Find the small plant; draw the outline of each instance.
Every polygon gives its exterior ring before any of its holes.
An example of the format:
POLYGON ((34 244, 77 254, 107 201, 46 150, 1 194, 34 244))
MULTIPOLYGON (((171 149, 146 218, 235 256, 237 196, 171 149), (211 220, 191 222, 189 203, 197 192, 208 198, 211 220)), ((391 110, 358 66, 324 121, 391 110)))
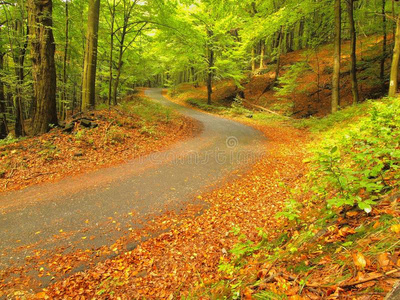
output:
POLYGON ((281 97, 289 95, 295 92, 303 92, 302 90, 298 91, 298 87, 299 83, 298 78, 305 75, 303 74, 312 70, 310 65, 306 62, 300 62, 294 64, 289 67, 287 72, 282 76, 279 78, 279 82, 281 87, 276 88, 277 93, 276 94, 281 97))
POLYGON ((144 135, 150 136, 154 136, 156 135, 156 131, 154 127, 155 126, 151 126, 143 125, 140 130, 140 133, 144 135))
POLYGON ((112 143, 123 143, 125 140, 126 136, 124 132, 119 128, 117 126, 113 126, 107 133, 107 139, 112 143))
POLYGON ((231 107, 228 112, 233 115, 247 115, 251 114, 251 111, 250 111, 243 106, 243 102, 242 99, 236 97, 231 105, 231 107))
POLYGON ((367 213, 371 211, 373 205, 385 194, 398 185, 400 162, 399 138, 400 134, 400 105, 397 100, 388 99, 384 102, 378 102, 373 104, 368 116, 362 118, 350 126, 334 133, 330 132, 326 134, 327 139, 323 142, 324 147, 315 150, 316 155, 313 160, 314 166, 314 171, 311 175, 311 179, 316 183, 314 190, 315 194, 326 199, 328 208, 350 206, 356 205, 367 213))
POLYGON ((297 201, 293 199, 290 199, 285 202, 285 206, 283 210, 280 212, 278 212, 275 216, 277 219, 283 217, 289 220, 289 221, 293 221, 297 223, 299 222, 300 216, 300 210, 301 204, 297 202, 297 201))
POLYGON ((74 136, 77 141, 83 141, 85 139, 86 135, 86 130, 84 129, 79 129, 75 134, 75 136, 74 136))

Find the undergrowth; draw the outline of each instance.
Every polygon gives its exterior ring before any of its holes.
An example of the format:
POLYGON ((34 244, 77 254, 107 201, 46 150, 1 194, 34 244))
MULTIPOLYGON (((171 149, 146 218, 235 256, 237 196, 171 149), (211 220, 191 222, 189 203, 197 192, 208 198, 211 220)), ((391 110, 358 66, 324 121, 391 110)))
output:
POLYGON ((221 258, 218 276, 220 280, 207 285, 200 283, 199 297, 205 296, 216 299, 239 299, 243 298, 264 299, 301 299, 305 297, 324 299, 331 295, 351 295, 355 290, 359 295, 373 293, 381 296, 389 291, 393 283, 389 275, 396 271, 399 266, 400 205, 398 199, 398 186, 400 159, 400 102, 396 99, 384 99, 350 107, 318 121, 312 119, 296 124, 318 133, 310 149, 311 157, 305 162, 310 164, 310 170, 305 185, 290 190, 285 209, 275 216, 281 227, 281 233, 276 237, 260 228, 258 240, 251 240, 240 233, 240 229, 235 228, 231 231, 239 237, 240 242, 229 250, 229 255, 221 258), (376 280, 364 284, 362 280, 370 276, 379 276, 376 280))

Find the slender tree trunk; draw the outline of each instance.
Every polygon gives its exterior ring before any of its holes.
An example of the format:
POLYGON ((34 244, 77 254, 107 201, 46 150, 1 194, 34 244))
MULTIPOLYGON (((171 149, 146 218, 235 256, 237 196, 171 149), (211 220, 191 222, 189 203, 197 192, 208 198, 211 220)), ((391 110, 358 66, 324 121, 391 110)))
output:
POLYGON ((27 47, 28 45, 29 29, 29 25, 27 27, 26 35, 23 29, 23 21, 17 19, 14 24, 16 33, 17 31, 20 36, 26 36, 25 43, 16 50, 10 38, 10 42, 11 52, 13 52, 14 71, 17 79, 15 91, 15 96, 13 100, 13 104, 15 108, 15 133, 16 137, 25 136, 26 134, 25 128, 23 111, 22 94, 22 87, 24 80, 24 65, 27 47))
POLYGON ((39 2, 35 0, 28 0, 28 23, 30 28, 31 44, 32 70, 34 93, 36 102, 36 106, 34 114, 33 131, 35 135, 44 133, 49 130, 51 125, 58 125, 56 105, 56 70, 54 57, 55 53, 55 44, 52 29, 53 24, 52 19, 52 1, 50 0, 39 2))
POLYGON ((84 66, 83 74, 82 91, 82 111, 84 111, 95 108, 96 90, 96 80, 97 58, 98 34, 99 21, 100 7, 100 0, 89 0, 89 9, 88 24, 86 40, 86 44, 84 66))
MULTIPOLYGON (((5 95, 4 86, 3 76, 2 73, 4 69, 4 59, 5 53, 3 52, 1 53, 0 54, 0 115, 1 113, 0 120, 0 139, 3 139, 7 137, 9 133, 8 128, 6 113, 7 113, 7 103, 5 95)), ((1 32, 1 27, 0 29, 0 34, 1 32)))
POLYGON ((117 100, 118 90, 121 72, 122 67, 123 63, 122 59, 123 57, 125 41, 126 31, 127 29, 125 25, 122 32, 121 39, 119 49, 119 54, 117 68, 117 72, 115 81, 114 86, 114 92, 113 99, 114 105, 117 105, 117 100))
POLYGON ((337 112, 340 102, 340 63, 341 57, 340 59, 341 53, 341 0, 335 0, 334 7, 334 54, 333 74, 332 77, 332 113, 337 112))
POLYGON ((303 17, 300 21, 298 35, 296 50, 298 50, 302 49, 303 43, 302 43, 304 32, 304 24, 305 22, 303 17))
MULTIPOLYGON (((213 76, 214 58, 215 60, 214 54, 214 49, 213 51, 212 45, 209 44, 208 47, 208 61, 207 80, 207 102, 210 106, 212 103, 212 82, 213 76)), ((213 32, 210 30, 208 30, 207 33, 210 40, 213 36, 213 32)))
POLYGON ((358 81, 357 80, 357 67, 356 63, 357 59, 356 52, 357 39, 357 35, 355 27, 354 16, 354 0, 346 0, 347 8, 349 19, 350 30, 351 40, 351 64, 350 73, 352 88, 353 102, 354 104, 359 103, 358 81))
POLYGON ((110 40, 110 52, 109 71, 109 78, 108 97, 108 102, 109 106, 111 106, 112 100, 112 93, 113 73, 113 60, 114 40, 114 31, 115 15, 116 5, 115 0, 113 0, 111 12, 111 21, 110 40))
POLYGON ((260 42, 260 63, 259 68, 262 69, 264 68, 264 64, 265 50, 265 42, 266 41, 262 40, 260 42))
POLYGON ((256 69, 255 53, 255 49, 253 45, 252 49, 252 53, 251 51, 252 57, 251 64, 252 72, 254 73, 256 69))
MULTIPOLYGON (((392 0, 392 17, 394 21, 396 19, 395 12, 395 1, 398 1, 396 0, 392 0)), ((393 37, 393 39, 395 39, 396 31, 396 25, 395 23, 392 27, 393 37)))
POLYGON ((398 17, 397 18, 396 26, 395 43, 393 53, 391 69, 390 78, 390 84, 388 96, 393 98, 396 94, 398 89, 398 73, 400 54, 400 16, 398 17))
POLYGON ((70 0, 65 0, 65 14, 66 12, 65 19, 65 44, 64 48, 63 67, 63 89, 62 110, 62 114, 61 118, 64 119, 66 118, 66 108, 67 110, 66 104, 68 99, 67 98, 67 62, 68 58, 69 42, 69 6, 68 1, 70 0))
POLYGON ((3 71, 4 65, 4 57, 5 53, 0 53, 0 115, 0 139, 3 139, 7 137, 9 132, 8 131, 8 127, 7 120, 6 116, 7 108, 4 90, 4 85, 1 73, 3 71))
POLYGON ((385 89, 385 65, 387 46, 387 24, 385 7, 386 3, 386 0, 382 0, 382 14, 383 38, 382 53, 382 57, 380 63, 380 77, 382 89, 383 92, 385 89))
POLYGON ((278 43, 277 50, 277 54, 276 67, 275 72, 274 85, 276 84, 279 78, 279 74, 281 65, 281 61, 282 45, 284 35, 284 31, 283 26, 280 31, 278 43))

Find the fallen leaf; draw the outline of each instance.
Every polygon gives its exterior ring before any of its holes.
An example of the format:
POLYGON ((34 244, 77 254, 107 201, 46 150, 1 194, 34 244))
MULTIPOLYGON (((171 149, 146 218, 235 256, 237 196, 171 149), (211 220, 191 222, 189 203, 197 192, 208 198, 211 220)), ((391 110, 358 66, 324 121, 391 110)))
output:
POLYGON ((367 263, 365 258, 363 254, 359 252, 355 253, 353 253, 353 259, 355 266, 359 269, 364 269, 366 267, 367 263))
POLYGON ((388 255, 388 253, 382 253, 378 255, 378 262, 380 266, 381 267, 383 268, 388 266, 390 262, 388 255))
POLYGON ((392 225, 391 228, 392 231, 398 234, 399 232, 400 234, 400 224, 394 224, 396 225, 392 225))
POLYGON ((40 292, 36 294, 35 294, 34 298, 37 299, 45 299, 46 297, 46 293, 44 292, 40 292))

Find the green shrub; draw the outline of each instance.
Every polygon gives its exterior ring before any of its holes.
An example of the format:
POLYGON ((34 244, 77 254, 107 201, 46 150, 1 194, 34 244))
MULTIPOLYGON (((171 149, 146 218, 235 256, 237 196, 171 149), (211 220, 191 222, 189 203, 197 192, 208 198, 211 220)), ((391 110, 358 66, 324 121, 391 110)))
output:
POLYGON ((327 199, 328 208, 358 205, 359 208, 367 212, 371 211, 372 207, 381 196, 389 191, 394 187, 398 186, 400 159, 400 104, 398 100, 386 99, 386 101, 373 103, 367 116, 362 117, 349 126, 339 129, 327 131, 323 136, 323 141, 319 144, 319 148, 314 150, 316 156, 312 159, 313 167, 310 177, 315 184, 313 189, 317 196, 327 199))
POLYGON ((244 107, 242 99, 238 98, 235 98, 231 105, 231 107, 228 111, 229 114, 237 116, 240 115, 248 115, 252 114, 252 112, 244 107))
POLYGON ((312 71, 311 66, 306 62, 300 62, 294 64, 290 66, 283 76, 280 77, 279 80, 280 87, 275 88, 277 96, 285 96, 290 95, 296 92, 302 92, 305 90, 298 90, 299 82, 298 78, 301 76, 304 76, 304 73, 312 71))

